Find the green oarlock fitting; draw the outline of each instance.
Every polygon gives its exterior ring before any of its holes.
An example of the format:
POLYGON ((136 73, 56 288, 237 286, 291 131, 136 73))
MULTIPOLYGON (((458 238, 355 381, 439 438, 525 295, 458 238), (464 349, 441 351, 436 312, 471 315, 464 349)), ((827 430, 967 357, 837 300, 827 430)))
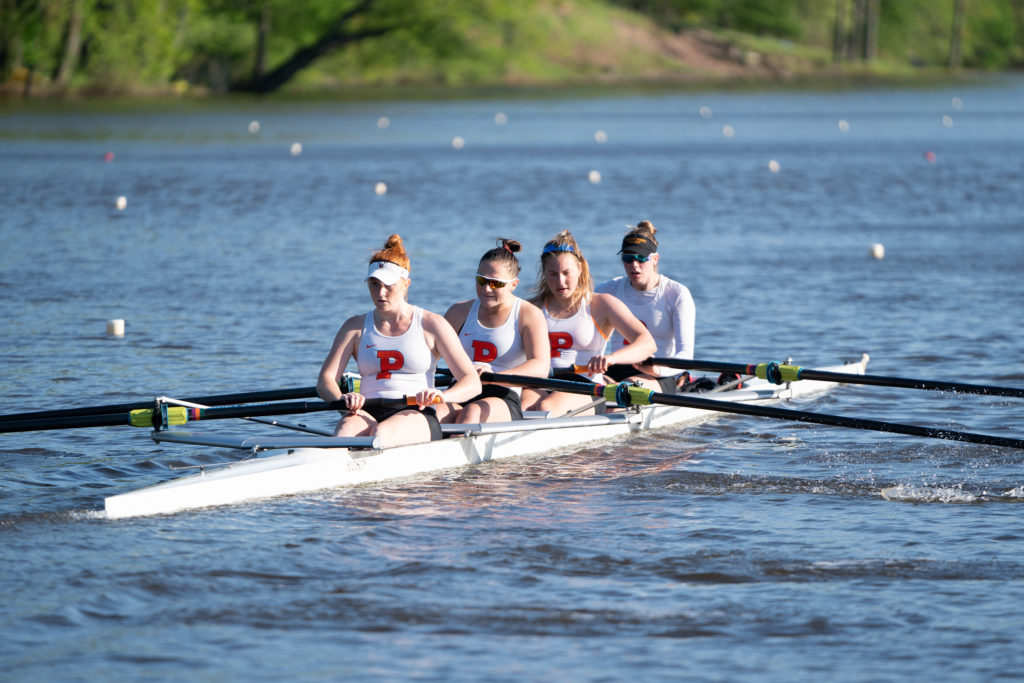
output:
POLYGON ((606 401, 613 402, 622 407, 634 405, 649 405, 651 401, 652 390, 631 384, 625 383, 607 385, 602 388, 602 394, 606 401))
POLYGON ((772 381, 772 377, 768 374, 770 366, 775 365, 779 374, 780 383, 800 381, 801 377, 802 367, 785 364, 761 363, 756 366, 756 377, 772 381))
POLYGON ((629 393, 632 405, 651 405, 651 397, 654 392, 650 389, 638 386, 629 386, 629 393))
MULTIPOLYGON (((152 409, 137 409, 130 412, 130 425, 136 427, 150 428, 154 427, 153 418, 155 411, 152 409)), ((187 424, 187 408, 182 406, 170 406, 167 410, 169 424, 163 426, 172 426, 187 424)))
POLYGON ((338 380, 338 385, 342 393, 358 393, 360 388, 361 382, 360 377, 347 373, 343 377, 338 380))

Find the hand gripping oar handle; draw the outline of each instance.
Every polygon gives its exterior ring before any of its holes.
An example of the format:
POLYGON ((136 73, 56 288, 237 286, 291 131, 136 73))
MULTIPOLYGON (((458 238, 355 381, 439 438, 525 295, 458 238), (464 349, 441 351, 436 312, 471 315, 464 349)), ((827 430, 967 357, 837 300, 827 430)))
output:
POLYGON ((1008 387, 874 375, 866 375, 818 370, 776 362, 753 364, 744 364, 710 361, 652 357, 646 362, 671 368, 734 373, 756 376, 777 384, 802 380, 810 380, 951 392, 1024 398, 1024 389, 1008 387))
MULTIPOLYGON (((0 433, 51 430, 88 427, 129 425, 146 428, 160 428, 182 425, 192 421, 218 419, 227 419, 316 412, 335 410, 347 410, 347 403, 343 400, 330 402, 316 401, 300 401, 202 408, 168 405, 163 409, 154 407, 113 414, 8 421, 0 424, 0 433), (165 411, 167 416, 166 423, 163 417, 165 411)), ((400 399, 367 399, 363 406, 416 405, 415 397, 407 396, 400 399)))
POLYGON ((723 401, 682 394, 664 394, 626 383, 604 385, 562 380, 485 372, 480 375, 481 380, 499 382, 605 398, 622 406, 659 404, 772 418, 777 419, 892 433, 1013 448, 1024 449, 1024 439, 1004 437, 864 419, 737 402, 723 401))

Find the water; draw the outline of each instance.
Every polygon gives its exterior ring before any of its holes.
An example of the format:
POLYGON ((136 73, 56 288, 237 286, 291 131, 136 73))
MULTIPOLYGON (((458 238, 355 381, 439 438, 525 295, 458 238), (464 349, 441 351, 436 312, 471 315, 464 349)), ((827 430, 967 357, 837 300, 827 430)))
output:
MULTIPOLYGON (((0 397, 4 413, 172 396, 311 385, 341 319, 370 307, 361 280, 367 255, 395 230, 405 237, 412 256, 412 299, 435 311, 471 294, 476 258, 500 235, 525 243, 524 283, 532 280, 542 242, 562 228, 573 228, 601 279, 618 273, 615 252, 625 226, 648 217, 660 230, 663 271, 690 286, 697 304, 697 357, 746 363, 791 357, 801 365, 829 364, 870 352, 872 373, 1024 386, 1020 274, 1024 265, 1024 80, 942 88, 818 93, 714 93, 444 102, 155 104, 9 107, 0 113, 0 397), (124 339, 106 337, 106 320, 126 319, 124 339), (867 255, 875 241, 887 247, 883 261, 867 255)), ((970 680, 1024 677, 1019 637, 1024 590, 1021 453, 1013 450, 731 416, 684 432, 663 432, 553 458, 504 462, 384 484, 148 519, 106 521, 103 497, 169 478, 167 466, 226 461, 226 450, 152 445, 145 432, 127 427, 0 435, 0 660, 9 679, 197 678, 202 679, 358 678, 419 679, 970 680)), ((795 407, 831 413, 1022 437, 1021 401, 851 386, 795 407)))

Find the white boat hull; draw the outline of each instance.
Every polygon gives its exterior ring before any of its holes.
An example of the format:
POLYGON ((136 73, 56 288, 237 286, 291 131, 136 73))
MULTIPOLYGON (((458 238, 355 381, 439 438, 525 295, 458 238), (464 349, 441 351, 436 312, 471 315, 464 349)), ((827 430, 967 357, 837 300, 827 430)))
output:
MULTIPOLYGON (((649 406, 637 411, 616 412, 602 416, 544 419, 542 426, 531 420, 500 424, 459 425, 470 433, 432 442, 392 448, 386 450, 308 447, 285 450, 267 450, 267 454, 107 498, 104 506, 110 519, 177 512, 202 507, 234 504, 251 500, 389 480, 515 456, 569 452, 595 442, 618 438, 641 431, 702 422, 721 415, 717 412, 683 407, 649 406)), ((778 386, 757 379, 749 381, 743 390, 713 394, 716 401, 766 403, 801 396, 814 396, 836 385, 827 382, 805 381, 778 386)), ((204 443, 203 437, 183 430, 153 433, 154 440, 187 443, 204 443)), ((866 356, 859 361, 826 370, 863 375, 867 361, 866 356)), ((246 441, 258 448, 259 436, 246 441)))

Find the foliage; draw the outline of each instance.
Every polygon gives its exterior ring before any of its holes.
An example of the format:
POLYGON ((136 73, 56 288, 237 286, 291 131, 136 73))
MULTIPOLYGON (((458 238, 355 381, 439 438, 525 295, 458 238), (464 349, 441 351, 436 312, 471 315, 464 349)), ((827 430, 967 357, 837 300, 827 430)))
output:
MULTIPOLYGON (((1023 47, 1020 32, 1024 27, 1014 25, 1014 17, 1012 8, 1004 4, 996 4, 977 8, 977 12, 969 16, 967 23, 968 42, 964 57, 966 66, 985 69, 1006 67, 1014 60, 1020 60, 1023 47)), ((1023 8, 1017 10, 1024 12, 1023 8)))
MULTIPOLYGON (((272 90, 283 84, 310 89, 353 84, 438 83, 442 84, 537 83, 584 79, 664 77, 685 72, 689 66, 661 46, 674 32, 703 29, 732 45, 826 68, 837 34, 845 41, 861 40, 863 25, 850 20, 855 9, 873 6, 878 10, 877 56, 888 64, 944 67, 949 64, 954 0, 689 0, 0 0, 0 80, 10 87, 64 87, 93 91, 167 90, 174 84, 217 91, 272 90), (56 80, 63 67, 71 80, 56 80), (70 39, 78 25, 81 41, 70 39)), ((1024 64, 1024 0, 963 0, 966 11, 961 47, 963 67, 988 69, 1024 64)))

